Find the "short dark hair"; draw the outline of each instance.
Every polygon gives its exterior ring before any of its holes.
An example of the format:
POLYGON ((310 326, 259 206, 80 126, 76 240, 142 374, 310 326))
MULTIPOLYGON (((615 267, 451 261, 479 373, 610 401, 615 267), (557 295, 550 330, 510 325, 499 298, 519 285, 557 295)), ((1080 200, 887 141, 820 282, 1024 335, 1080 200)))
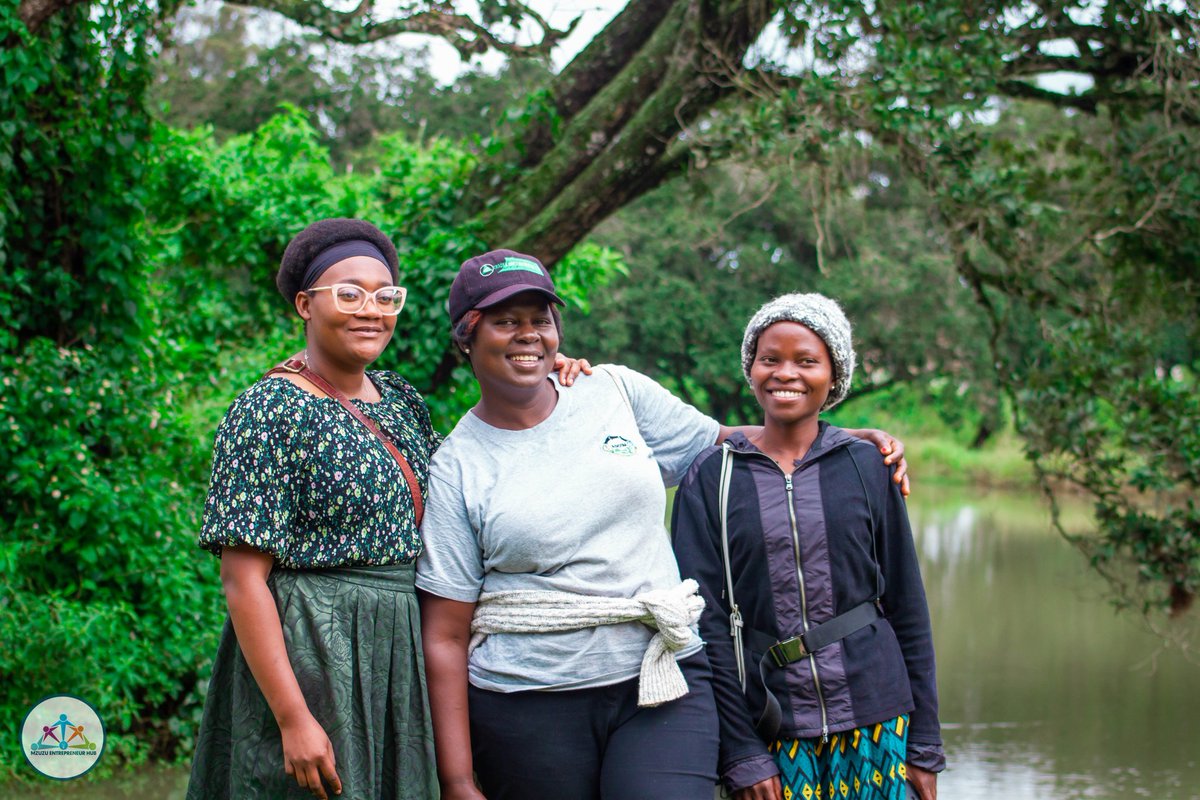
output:
POLYGON ((364 240, 376 246, 387 260, 387 266, 394 279, 398 279, 398 258, 396 248, 389 238, 376 226, 364 220, 347 218, 327 218, 312 223, 294 237, 285 249, 276 278, 277 288, 289 304, 293 304, 296 296, 303 289, 302 282, 308 266, 317 255, 331 246, 347 240, 364 240))

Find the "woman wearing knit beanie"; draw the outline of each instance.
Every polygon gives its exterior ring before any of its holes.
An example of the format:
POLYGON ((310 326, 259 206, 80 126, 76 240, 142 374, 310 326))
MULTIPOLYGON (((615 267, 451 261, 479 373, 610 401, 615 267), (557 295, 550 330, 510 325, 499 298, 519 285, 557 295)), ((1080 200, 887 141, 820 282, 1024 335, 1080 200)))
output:
POLYGON ((764 413, 764 428, 749 435, 736 433, 698 457, 677 492, 673 518, 674 542, 682 576, 698 580, 706 605, 699 626, 707 647, 720 720, 722 779, 738 800, 816 797, 935 800, 937 772, 944 768, 929 614, 902 494, 870 446, 818 418, 846 397, 855 365, 850 324, 836 302, 818 294, 790 294, 767 303, 751 318, 742 343, 743 372, 764 413))
MULTIPOLYGON (((602 365, 564 392, 547 375, 563 335, 559 297, 548 271, 534 256, 499 249, 464 262, 448 299, 454 343, 469 361, 480 390, 479 402, 457 424, 431 462, 429 504, 422 530, 427 547, 418 562, 417 577, 442 797, 450 800, 692 800, 712 797, 718 754, 717 713, 703 643, 692 628, 701 606, 695 581, 682 581, 663 524, 667 486, 678 484, 697 455, 733 431, 676 398, 647 376, 617 365, 602 365)), ((864 444, 878 473, 885 470, 879 450, 864 444)))

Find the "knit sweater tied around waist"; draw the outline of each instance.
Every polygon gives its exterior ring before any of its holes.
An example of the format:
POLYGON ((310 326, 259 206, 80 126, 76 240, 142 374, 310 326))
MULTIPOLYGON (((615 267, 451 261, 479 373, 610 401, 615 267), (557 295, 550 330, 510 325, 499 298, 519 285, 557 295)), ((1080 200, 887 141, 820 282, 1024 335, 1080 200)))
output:
POLYGON ((693 632, 704 606, 696 581, 688 579, 671 588, 646 591, 630 598, 597 596, 555 591, 521 590, 482 593, 478 600, 471 626, 472 634, 468 649, 469 655, 492 633, 554 633, 629 622, 641 622, 656 630, 643 655, 639 677, 639 707, 653 707, 679 698, 688 693, 687 683, 673 655, 692 640, 693 632))

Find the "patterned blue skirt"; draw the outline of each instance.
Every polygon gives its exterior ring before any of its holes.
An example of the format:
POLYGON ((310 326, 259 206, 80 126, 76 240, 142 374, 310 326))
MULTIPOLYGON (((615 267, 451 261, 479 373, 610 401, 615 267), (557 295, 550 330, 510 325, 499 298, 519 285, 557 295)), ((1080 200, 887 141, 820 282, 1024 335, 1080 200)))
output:
POLYGON ((857 729, 831 734, 825 742, 822 738, 788 739, 777 740, 769 747, 780 768, 784 800, 906 800, 906 748, 908 716, 902 715, 894 719, 857 729))

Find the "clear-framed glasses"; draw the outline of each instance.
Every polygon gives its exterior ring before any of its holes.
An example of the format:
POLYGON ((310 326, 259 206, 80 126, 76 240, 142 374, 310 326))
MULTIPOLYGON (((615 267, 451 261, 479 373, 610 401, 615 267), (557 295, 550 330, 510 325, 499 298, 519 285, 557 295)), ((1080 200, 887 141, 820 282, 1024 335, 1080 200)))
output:
POLYGON ((385 286, 371 292, 356 284, 336 283, 328 286, 312 287, 306 291, 311 292, 331 290, 337 311, 347 314, 357 314, 365 308, 368 301, 373 300, 380 313, 386 316, 397 316, 403 307, 406 296, 406 288, 399 286, 385 286))

